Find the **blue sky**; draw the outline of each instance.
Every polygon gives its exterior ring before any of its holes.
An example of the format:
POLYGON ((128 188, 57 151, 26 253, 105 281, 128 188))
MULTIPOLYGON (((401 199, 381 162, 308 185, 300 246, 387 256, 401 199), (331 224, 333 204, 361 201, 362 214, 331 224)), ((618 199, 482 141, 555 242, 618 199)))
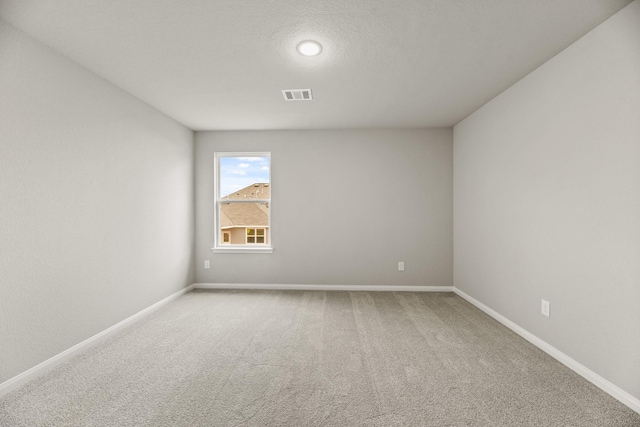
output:
POLYGON ((269 170, 270 166, 269 157, 220 157, 220 195, 222 197, 255 183, 270 183, 269 176, 269 170))

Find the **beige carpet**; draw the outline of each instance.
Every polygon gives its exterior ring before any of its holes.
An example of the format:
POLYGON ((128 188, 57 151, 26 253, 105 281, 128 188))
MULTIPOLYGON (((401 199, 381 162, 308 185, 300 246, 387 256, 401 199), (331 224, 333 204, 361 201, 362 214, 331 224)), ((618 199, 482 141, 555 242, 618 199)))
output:
POLYGON ((640 416, 455 295, 448 293, 245 291, 197 291, 188 294, 94 348, 0 400, 0 426, 450 426, 640 426, 640 416))

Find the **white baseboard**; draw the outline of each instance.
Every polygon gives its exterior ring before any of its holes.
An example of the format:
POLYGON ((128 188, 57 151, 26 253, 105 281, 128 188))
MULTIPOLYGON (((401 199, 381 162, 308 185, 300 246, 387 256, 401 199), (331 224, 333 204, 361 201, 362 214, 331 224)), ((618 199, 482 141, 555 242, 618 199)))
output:
POLYGON ((195 285, 190 285, 133 315, 103 331, 58 354, 20 374, 0 384, 0 397, 56 367, 72 357, 84 351, 145 316, 174 300, 193 289, 195 285))
POLYGON ((453 291, 458 295, 516 333, 542 350, 589 381, 636 412, 640 414, 640 400, 625 391, 594 372, 523 328, 459 289, 454 287, 453 291))
POLYGON ((353 285, 321 285, 299 284, 246 284, 208 283, 197 283, 193 285, 197 289, 232 289, 255 290, 310 290, 333 291, 365 291, 420 292, 453 292, 453 286, 404 286, 372 285, 363 286, 353 285))

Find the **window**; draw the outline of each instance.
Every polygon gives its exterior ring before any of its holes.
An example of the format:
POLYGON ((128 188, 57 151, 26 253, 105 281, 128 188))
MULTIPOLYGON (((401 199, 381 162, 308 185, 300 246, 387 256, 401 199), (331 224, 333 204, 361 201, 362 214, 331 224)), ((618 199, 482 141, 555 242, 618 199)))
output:
POLYGON ((265 234, 265 229, 260 228, 254 229, 256 228, 247 228, 246 231, 247 232, 246 237, 246 243, 251 244, 251 243, 260 244, 266 244, 265 238, 266 232, 265 234))
POLYGON ((240 253, 245 252, 272 252, 270 211, 271 207, 271 183, 270 174, 271 170, 270 153, 215 153, 215 208, 214 221, 215 225, 214 252, 240 253))

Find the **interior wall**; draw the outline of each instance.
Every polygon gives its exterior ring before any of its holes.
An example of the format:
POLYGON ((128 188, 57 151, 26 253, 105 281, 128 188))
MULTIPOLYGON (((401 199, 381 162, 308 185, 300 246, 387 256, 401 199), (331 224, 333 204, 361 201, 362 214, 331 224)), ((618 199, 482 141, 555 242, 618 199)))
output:
POLYGON ((196 281, 202 283, 313 284, 330 285, 411 285, 452 286, 452 129, 409 130, 370 130, 196 132, 196 281), (218 151, 270 151, 272 167, 272 238, 274 249, 272 254, 215 254, 211 252, 214 236, 214 153, 218 151), (405 261, 405 272, 397 272, 397 261, 405 261), (211 270, 203 269, 205 259, 211 260, 211 270))
POLYGON ((640 398, 640 202, 640 2, 637 0, 454 127, 454 285, 634 396, 640 398), (551 302, 551 318, 541 316, 541 298, 551 302))
POLYGON ((0 383, 69 348, 177 291, 193 282, 193 132, 0 20, 0 271, 0 383))

